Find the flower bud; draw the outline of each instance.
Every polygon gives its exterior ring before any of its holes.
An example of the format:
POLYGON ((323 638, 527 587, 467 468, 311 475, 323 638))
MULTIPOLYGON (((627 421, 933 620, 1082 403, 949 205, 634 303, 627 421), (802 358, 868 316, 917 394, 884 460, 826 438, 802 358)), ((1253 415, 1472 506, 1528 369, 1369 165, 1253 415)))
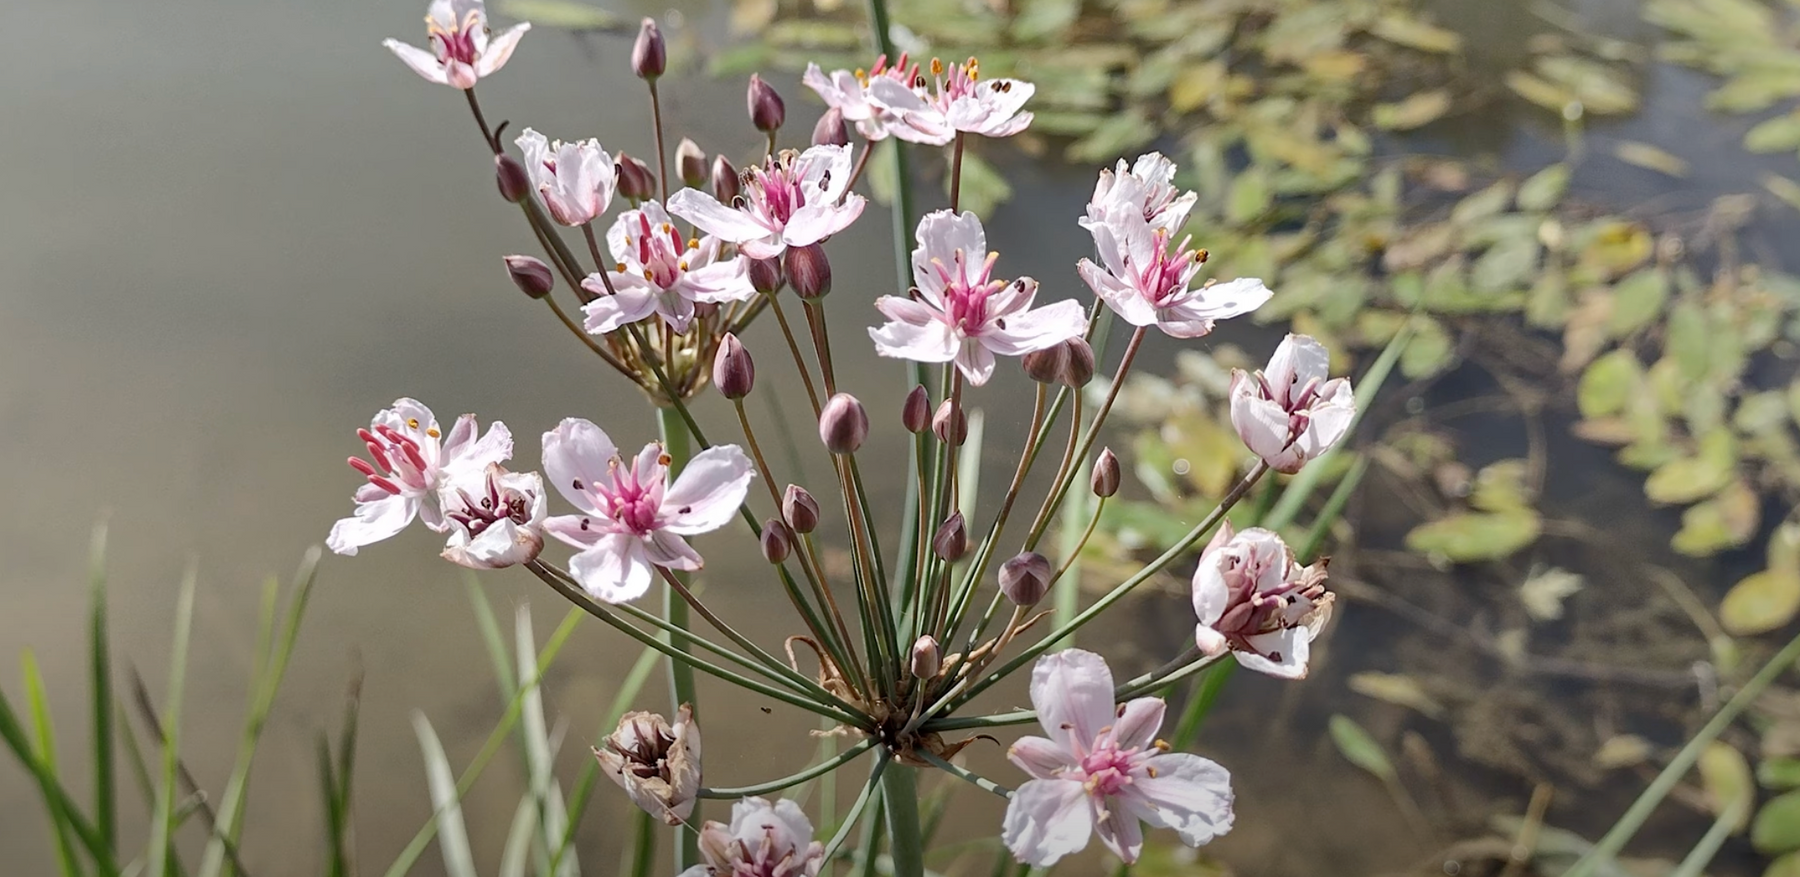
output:
POLYGON ((1108 448, 1103 448, 1094 465, 1091 476, 1091 489, 1097 497, 1111 497, 1117 492, 1121 481, 1121 471, 1118 457, 1108 448))
POLYGON ((785 259, 785 268, 787 276, 797 295, 803 299, 812 300, 821 298, 831 291, 831 268, 822 245, 815 243, 802 247, 787 247, 785 259))
POLYGON ((678 173, 684 184, 689 187, 698 189, 701 185, 707 182, 709 174, 704 151, 693 140, 684 137, 677 147, 676 154, 678 173))
POLYGON ((795 533, 808 534, 815 530, 820 520, 820 508, 815 498, 804 488, 798 485, 789 484, 784 492, 782 503, 782 516, 795 533))
POLYGON ((528 172, 519 161, 503 153, 495 154, 496 182, 500 193, 504 200, 513 203, 521 203, 531 190, 531 184, 528 172))
POLYGON ((790 556, 795 539, 792 529, 779 518, 770 518, 764 522, 760 542, 763 556, 770 564, 780 564, 790 556))
POLYGON ((932 538, 932 549, 935 555, 946 561, 954 563, 966 555, 969 545, 965 520, 960 511, 952 514, 938 529, 932 538))
POLYGON ((1086 340, 1078 337, 1064 342, 1068 357, 1061 379, 1064 384, 1074 389, 1085 387, 1093 378, 1095 371, 1095 359, 1093 350, 1086 340))
POLYGON ((902 423, 908 431, 915 434, 921 433, 930 426, 930 412, 929 393, 923 385, 918 385, 908 394, 903 405, 902 414, 902 423))
POLYGON ((1026 354, 1021 360, 1024 371, 1033 380, 1039 383, 1048 384, 1059 381, 1068 368, 1069 350, 1064 344, 1059 343, 1050 347, 1026 354))
POLYGON ((752 358, 734 333, 726 333, 719 342, 713 365, 712 379, 722 395, 729 399, 740 400, 749 394, 754 386, 755 372, 752 358))
POLYGON ((645 162, 620 152, 616 158, 617 191, 634 203, 641 202, 655 197, 657 189, 657 178, 645 162))
POLYGON ((953 406, 952 401, 945 399, 937 408, 932 418, 931 427, 934 434, 939 440, 952 447, 960 447, 967 438, 967 415, 958 407, 953 406))
POLYGON ((631 60, 634 73, 640 78, 653 81, 665 72, 666 66, 666 46, 657 23, 653 18, 645 17, 642 21, 639 34, 633 48, 631 60))
POLYGON ((936 677, 941 669, 941 653, 939 645, 935 638, 929 635, 920 637, 912 647, 909 670, 914 677, 920 679, 928 679, 936 677))
POLYGON ((999 586, 1007 598, 1017 605, 1026 606, 1034 605, 1043 599, 1049 587, 1052 570, 1049 560, 1042 555, 1034 552, 1028 552, 1017 555, 1003 563, 998 574, 999 586))
POLYGON ((816 123, 812 136, 812 146, 826 145, 844 146, 851 143, 844 118, 840 109, 832 106, 816 123))
POLYGON ((711 168, 710 184, 715 198, 723 204, 731 206, 741 193, 741 181, 738 171, 724 156, 716 156, 711 168))
POLYGON ((554 287, 554 276, 548 265, 537 258, 527 255, 510 255, 503 258, 508 272, 515 285, 531 299, 543 299, 554 287))
POLYGON ((757 74, 752 74, 749 81, 747 96, 747 104, 751 121, 756 129, 765 133, 773 133, 785 122, 785 105, 781 97, 757 74))
POLYGON ((864 406, 852 394, 838 393, 830 398, 824 406, 819 419, 819 435, 824 445, 832 454, 850 454, 859 449, 868 435, 869 423, 864 406))
POLYGON ((761 294, 771 295, 779 291, 785 283, 785 277, 779 256, 766 259, 749 260, 748 276, 752 287, 761 294))

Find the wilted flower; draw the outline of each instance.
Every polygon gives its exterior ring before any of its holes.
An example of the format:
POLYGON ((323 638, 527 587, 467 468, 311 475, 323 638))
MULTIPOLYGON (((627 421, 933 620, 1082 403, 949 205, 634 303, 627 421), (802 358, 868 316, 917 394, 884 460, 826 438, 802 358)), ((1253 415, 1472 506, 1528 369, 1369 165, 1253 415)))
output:
POLYGON ((1234 368, 1229 393, 1231 421, 1245 444, 1276 471, 1292 474, 1336 444, 1348 430, 1355 416, 1355 397, 1347 378, 1329 379, 1329 354, 1322 344, 1309 336, 1289 334, 1277 348, 1265 370, 1249 373, 1234 368))
POLYGON ((516 141, 523 154, 525 168, 552 218, 560 224, 573 227, 584 225, 605 213, 614 195, 616 178, 613 158, 592 138, 575 142, 549 141, 539 132, 527 127, 516 141))
POLYGON ((799 806, 791 800, 783 799, 772 805, 764 798, 750 797, 733 804, 731 824, 708 821, 700 832, 699 849, 704 863, 690 868, 677 877, 817 877, 824 863, 824 845, 812 840, 813 827, 799 806))
POLYGON ((535 472, 513 473, 494 462, 474 480, 448 484, 443 492, 444 512, 450 523, 450 535, 441 557, 472 569, 499 569, 535 560, 544 545, 543 525, 547 506, 541 477, 535 472))
POLYGON ((861 214, 866 202, 861 195, 847 192, 852 172, 851 146, 814 145, 798 155, 789 149, 742 173, 740 194, 732 206, 696 189, 683 189, 669 198, 669 211, 720 239, 738 244, 742 252, 751 259, 766 259, 781 255, 787 247, 812 245, 846 228, 861 214))
POLYGON ((898 118, 888 129, 895 137, 908 141, 936 145, 949 144, 960 131, 990 137, 1009 137, 1026 129, 1034 115, 1020 110, 1036 90, 1032 83, 1014 79, 980 80, 978 63, 973 57, 963 64, 946 67, 934 58, 932 64, 935 92, 916 87, 920 80, 916 75, 912 83, 903 83, 892 77, 871 77, 867 95, 898 118))
POLYGON ((570 561, 570 571, 588 593, 607 603, 631 601, 647 592, 656 567, 678 570, 699 570, 703 560, 682 538, 724 527, 744 500, 752 474, 751 460, 735 445, 715 446, 697 454, 670 484, 670 459, 659 443, 647 444, 633 462, 624 462, 606 432, 585 419, 569 418, 543 437, 544 473, 562 496, 584 514, 550 517, 544 527, 559 539, 582 550, 570 561))
POLYGON ((357 430, 374 463, 353 456, 348 463, 368 479, 355 493, 355 515, 335 522, 326 543, 336 554, 355 555, 359 547, 392 537, 418 516, 433 531, 444 532, 450 528, 440 493, 446 485, 485 473, 488 466, 511 458, 512 437, 505 424, 495 421, 480 439, 474 414, 460 416, 445 439, 431 410, 412 398, 402 398, 373 418, 370 428, 357 430))
POLYGON ((701 738, 689 705, 683 703, 672 726, 662 715, 639 711, 626 713, 614 733, 592 750, 603 772, 623 789, 639 807, 670 825, 679 825, 691 815, 701 782, 701 738))
POLYGON ((836 70, 827 75, 816 63, 809 63, 801 81, 816 92, 830 108, 838 110, 845 121, 855 123, 860 134, 871 143, 889 137, 889 129, 899 118, 883 105, 870 99, 869 84, 873 79, 886 78, 910 89, 918 75, 917 64, 908 64, 907 56, 902 53, 897 64, 889 66, 885 55, 880 56, 868 71, 836 70))
POLYGON ((1190 288, 1204 261, 1204 251, 1190 250, 1187 239, 1171 251, 1169 230, 1152 226, 1136 208, 1116 209, 1090 228, 1105 268, 1083 258, 1078 265, 1080 275, 1098 297, 1130 324, 1141 327, 1155 325, 1171 337, 1188 338, 1203 336, 1213 330, 1215 321, 1248 313, 1263 305, 1272 294, 1259 279, 1242 279, 1190 288))
POLYGON ((1162 229, 1172 234, 1184 225, 1198 195, 1191 191, 1183 192, 1172 184, 1177 167, 1160 153, 1152 152, 1139 157, 1128 171, 1125 159, 1120 159, 1113 170, 1103 169, 1080 224, 1091 231, 1115 211, 1137 212, 1154 229, 1162 229))
POLYGON ((1325 589, 1325 562, 1301 567, 1280 537, 1271 531, 1254 527, 1235 534, 1229 523, 1223 523, 1202 555, 1192 583, 1194 608, 1197 614, 1196 644, 1207 655, 1219 655, 1229 649, 1234 652, 1239 665, 1282 678, 1298 679, 1306 676, 1311 642, 1329 619, 1334 596, 1325 589))
POLYGON ((1008 758, 1034 778, 1017 788, 1008 805, 1003 830, 1004 843, 1019 860, 1041 868, 1084 848, 1095 831, 1105 845, 1128 864, 1137 860, 1143 844, 1141 823, 1176 830, 1185 844, 1197 847, 1230 830, 1234 821, 1228 771, 1212 761, 1193 754, 1173 753, 1155 736, 1163 721, 1165 705, 1160 698, 1139 698, 1115 707, 1113 677, 1103 658, 1086 650, 1070 649, 1040 658, 1034 669, 1029 693, 1047 737, 1022 737, 1009 749, 1008 758))
POLYGON ((1016 356, 1047 348, 1083 334, 1087 327, 1086 315, 1079 303, 1067 300, 1032 309, 1038 282, 1026 276, 1010 283, 989 279, 998 254, 987 251, 984 228, 974 213, 939 210, 925 216, 918 226, 912 262, 916 297, 882 296, 875 306, 891 321, 869 332, 880 355, 924 362, 955 362, 972 385, 982 385, 993 375, 996 354, 1016 356))
POLYGON ((479 79, 494 73, 506 63, 523 34, 531 28, 529 23, 521 22, 490 40, 483 0, 432 0, 426 19, 431 52, 388 38, 383 44, 420 75, 429 81, 465 90, 473 87, 479 79))
POLYGON ((748 279, 747 264, 741 256, 720 260, 721 242, 712 236, 684 240, 659 202, 646 200, 641 208, 622 213, 607 232, 608 247, 618 264, 608 274, 616 294, 611 296, 597 273, 586 278, 581 286, 598 297, 584 306, 587 332, 601 335, 657 314, 678 334, 685 334, 695 314, 695 302, 718 303, 748 299, 756 294, 748 279))

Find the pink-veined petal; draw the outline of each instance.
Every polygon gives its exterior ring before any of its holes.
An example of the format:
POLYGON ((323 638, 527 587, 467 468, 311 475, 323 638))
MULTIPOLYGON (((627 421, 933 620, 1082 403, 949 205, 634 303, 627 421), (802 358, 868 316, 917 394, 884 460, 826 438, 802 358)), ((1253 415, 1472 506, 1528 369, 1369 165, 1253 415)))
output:
POLYGON ((659 311, 659 292, 634 275, 614 273, 612 277, 617 295, 604 295, 583 306, 585 316, 584 327, 590 334, 607 334, 629 324, 639 322, 659 311))
POLYGON ((486 77, 502 68, 513 53, 520 39, 531 27, 530 22, 520 22, 492 39, 476 64, 476 71, 479 76, 486 77))
POLYGON ((327 538, 327 546, 335 553, 348 556, 354 556, 360 547, 392 537, 405 528, 417 515, 420 501, 416 498, 384 493, 381 499, 358 502, 353 516, 341 519, 334 524, 327 538))
POLYGON ((1166 706, 1162 699, 1153 697, 1143 697, 1134 699, 1120 706, 1113 728, 1113 740, 1120 749, 1149 749, 1163 723, 1166 706))
POLYGON ((706 232, 733 243, 744 243, 768 237, 774 230, 765 226, 746 213, 722 204, 712 196, 690 188, 685 188, 669 196, 668 211, 685 219, 706 232))
POLYGON ((448 84, 446 71, 433 53, 391 38, 383 41, 383 45, 391 51, 417 73, 428 81, 440 84, 448 84))
POLYGON ((545 476, 566 501, 584 511, 594 515, 603 514, 593 499, 593 487, 598 484, 609 483, 611 461, 619 455, 616 445, 602 429, 592 422, 579 418, 565 418, 554 430, 544 433, 542 440, 542 458, 545 476))
POLYGON ((810 204, 795 211, 790 217, 782 233, 782 242, 788 246, 807 246, 821 241, 851 225, 862 213, 866 201, 861 195, 851 194, 845 198, 841 204, 810 204))
POLYGON ((1096 800, 1092 805, 1096 811, 1094 816, 1096 832, 1103 844, 1126 864, 1135 863, 1142 852, 1143 836, 1140 820, 1123 806, 1109 807, 1096 800))
POLYGON ((579 549, 586 549, 598 544, 600 540, 614 533, 609 521, 602 517, 587 515, 550 516, 543 522, 545 531, 560 541, 579 549))
POLYGON ((1093 816, 1083 784, 1080 780, 1035 779, 1022 784, 1013 794, 1005 814, 1002 837, 1004 843, 1018 860, 1039 867, 1048 867, 1065 856, 1079 851, 1087 845, 1093 829, 1093 816))
POLYGON ((1102 727, 1111 725, 1114 718, 1113 677, 1103 658, 1094 653, 1078 649, 1068 649, 1039 659, 1033 670, 1030 686, 1031 701, 1048 736, 1078 757, 1088 754, 1102 727))
POLYGON ((648 591, 654 575, 643 540, 630 534, 609 534, 596 542, 593 546, 575 555, 570 562, 569 570, 590 596, 605 603, 623 603, 636 599, 648 591))
POLYGON ((1230 831, 1234 822, 1233 801, 1229 773, 1221 766, 1200 756, 1184 753, 1166 753, 1153 756, 1144 762, 1145 773, 1136 777, 1120 798, 1127 811, 1134 817, 1156 827, 1174 829, 1188 846, 1199 846, 1230 831))
MULTIPOLYGON (((454 451, 447 445, 444 449, 443 466, 448 476, 455 478, 470 474, 485 472, 490 465, 507 461, 511 458, 513 450, 513 438, 509 428, 503 422, 493 421, 482 437, 471 444, 460 446, 454 451)), ((475 419, 473 415, 464 415, 457 420, 459 428, 465 417, 473 431, 475 419)))
POLYGON ((687 464, 663 498, 661 510, 666 517, 663 526, 671 532, 683 535, 693 535, 712 531, 728 523, 744 500, 754 472, 750 459, 736 445, 721 445, 702 451, 687 464))
POLYGON ((1034 736, 1024 736, 1015 741, 1008 750, 1007 758, 1035 779, 1052 779, 1062 772, 1078 767, 1078 761, 1065 749, 1050 739, 1034 736))
POLYGON ((644 537, 644 547, 647 559, 653 565, 679 571, 693 571, 703 568, 703 559, 683 538, 666 530, 657 530, 644 537))
POLYGON ((960 339, 950 327, 938 320, 919 325, 894 320, 878 328, 869 328, 869 334, 881 356, 933 363, 947 362, 956 358, 960 348, 960 339))
POLYGON ((963 340, 955 360, 958 367, 972 386, 982 386, 989 380, 994 372, 996 364, 994 353, 977 338, 968 338, 963 340))
POLYGON ((691 269, 683 276, 682 281, 694 300, 718 303, 748 300, 758 294, 748 279, 748 262, 740 256, 727 261, 718 262, 691 269))
POLYGON ((956 271, 956 253, 961 252, 965 261, 973 269, 985 260, 988 252, 984 229, 978 217, 971 211, 956 213, 949 210, 938 210, 927 214, 920 220, 915 233, 916 247, 910 255, 915 285, 932 296, 941 295, 944 285, 936 265, 940 264, 947 270, 956 271))
POLYGON ((990 350, 1002 355, 1016 356, 1045 349, 1085 334, 1087 327, 1086 310, 1075 300, 1066 300, 1008 316, 1004 320, 1004 327, 996 326, 982 335, 983 342, 990 350))
POLYGON ((1268 301, 1273 294, 1259 278, 1240 278, 1214 284, 1197 290, 1190 301, 1184 303, 1180 309, 1188 318, 1218 320, 1240 316, 1255 311, 1268 301))
POLYGON ((1094 293, 1122 318, 1135 327, 1149 326, 1158 323, 1155 308, 1147 302, 1136 288, 1121 281, 1111 273, 1087 259, 1082 259, 1078 264, 1078 273, 1094 293))
POLYGON ((1290 427, 1288 413, 1277 403, 1260 397, 1251 380, 1245 379, 1231 390, 1229 407, 1231 420, 1240 438, 1251 452, 1268 461, 1281 454, 1290 444, 1290 427))

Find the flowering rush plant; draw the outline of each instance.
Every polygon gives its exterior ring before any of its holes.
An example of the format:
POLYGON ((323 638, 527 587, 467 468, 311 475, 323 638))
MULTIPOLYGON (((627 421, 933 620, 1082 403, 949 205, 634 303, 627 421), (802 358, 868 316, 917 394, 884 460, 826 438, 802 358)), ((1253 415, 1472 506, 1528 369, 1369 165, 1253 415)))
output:
POLYGON ((1061 267, 1052 293, 990 248, 982 220, 958 208, 961 157, 971 137, 1008 137, 1030 126, 1031 83, 982 77, 978 64, 879 59, 866 71, 807 71, 803 81, 829 105, 806 144, 782 149, 787 107, 772 85, 752 76, 747 111, 763 145, 742 167, 685 139, 668 149, 657 93, 667 54, 655 21, 645 19, 631 58, 648 91, 650 163, 587 140, 553 140, 527 127, 510 147, 475 99, 478 81, 501 70, 528 25, 491 35, 481 0, 434 0, 428 18, 429 49, 387 43, 423 79, 461 90, 492 157, 500 195, 519 207, 542 250, 503 257, 510 279, 608 367, 647 392, 659 426, 611 412, 602 422, 573 415, 541 433, 540 471, 512 471, 512 431, 465 414, 446 428, 425 404, 403 397, 362 430, 354 513, 331 528, 329 547, 349 555, 418 521, 445 537, 444 558, 475 569, 522 568, 590 614, 671 660, 674 699, 667 715, 634 711, 594 749, 601 768, 650 818, 675 827, 682 877, 817 875, 833 868, 866 807, 882 802, 894 874, 923 874, 916 772, 936 768, 1007 801, 997 831, 1016 860, 1043 868, 1097 841, 1128 864, 1140 856, 1147 826, 1195 847, 1231 830, 1236 815, 1227 769, 1163 741, 1164 691, 1225 658, 1280 679, 1299 679, 1332 606, 1323 560, 1304 563, 1271 529, 1233 529, 1223 518, 1270 470, 1292 474, 1342 440, 1354 417, 1354 398, 1316 340, 1290 335, 1263 370, 1234 376, 1230 413, 1246 445, 1244 475, 1216 509, 1156 559, 1082 610, 1059 617, 1038 607, 1065 580, 1086 536, 1057 553, 1044 540, 1073 492, 1090 491, 1072 525, 1092 525, 1123 479, 1117 456, 1096 446, 1119 390, 1145 343, 1188 344, 1270 299, 1261 280, 1205 278, 1207 253, 1182 231, 1196 197, 1175 185, 1176 166, 1156 153, 1103 170, 1079 224, 1092 235, 1092 256, 1061 267), (858 188, 873 143, 891 136, 915 149, 946 149, 952 169, 948 208, 901 218, 912 249, 902 282, 871 298, 833 297, 828 242, 865 212, 858 188), (696 672, 824 717, 853 745, 797 774, 738 789, 705 785, 696 672), (1192 577, 1195 644, 1151 672, 1121 681, 1098 653, 1059 646, 1151 577, 1179 562, 1211 532, 1192 577), (831 477, 818 484, 771 466, 743 406, 757 388, 758 367, 743 334, 766 312, 780 329, 759 335, 764 360, 796 371, 831 477), (778 649, 756 642, 702 601, 692 586, 712 540, 755 538, 769 578, 733 577, 715 587, 777 589, 793 611, 794 633, 778 649), (1008 489, 995 500, 968 504, 968 413, 992 381, 1030 381, 1036 400, 1008 489), (834 367, 832 349, 860 342, 902 363, 915 385, 897 411, 869 411, 834 367), (831 838, 818 837, 799 803, 776 795, 867 756, 868 782, 831 838), (909 448, 910 491, 898 516, 865 490, 863 450, 881 430, 909 448), (1044 735, 1018 737, 1006 752, 1023 777, 990 779, 959 765, 959 752, 995 728, 1036 722, 1044 735), (999 681, 1029 670, 1030 710, 983 714, 976 701, 999 681), (701 426, 687 404, 710 385, 735 407, 735 423, 701 426), (828 303, 868 317, 868 340, 832 338, 825 316, 828 303), (1114 316, 1130 330, 1110 370, 1101 354, 1114 316), (729 822, 703 820, 704 798, 732 799, 729 822), (848 573, 823 561, 828 538, 850 557, 848 573), (1025 497, 1028 478, 1050 470, 1042 498, 1025 497), (561 563, 544 551, 557 542, 572 549, 561 563), (1092 295, 1063 296, 1077 277, 1092 295))

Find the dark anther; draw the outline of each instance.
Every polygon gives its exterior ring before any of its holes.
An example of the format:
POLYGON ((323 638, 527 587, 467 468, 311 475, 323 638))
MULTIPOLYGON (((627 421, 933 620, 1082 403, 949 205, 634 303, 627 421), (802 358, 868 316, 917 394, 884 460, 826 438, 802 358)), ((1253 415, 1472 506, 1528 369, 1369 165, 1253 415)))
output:
POLYGON ((575 490, 583 490, 584 488, 583 482, 579 479, 574 479, 572 483, 575 490))

